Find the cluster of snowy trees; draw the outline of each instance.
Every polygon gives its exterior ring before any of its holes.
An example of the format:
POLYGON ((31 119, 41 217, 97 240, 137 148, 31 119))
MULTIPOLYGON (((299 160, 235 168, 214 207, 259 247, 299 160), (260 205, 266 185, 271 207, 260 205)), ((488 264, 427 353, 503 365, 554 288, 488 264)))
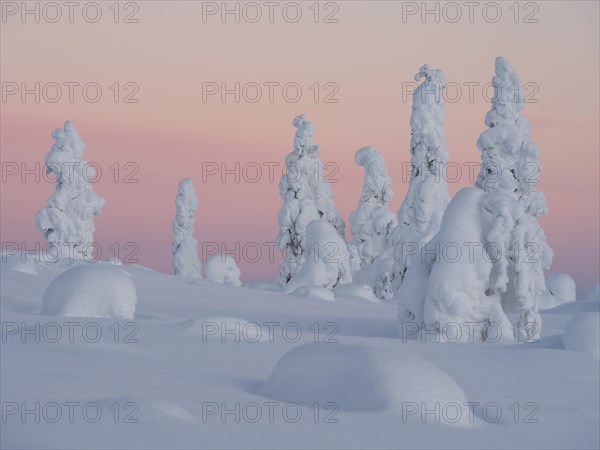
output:
MULTIPOLYGON (((496 58, 493 82, 495 94, 485 120, 487 127, 477 141, 483 162, 475 186, 463 189, 451 198, 446 182, 445 171, 449 156, 444 127, 444 73, 425 64, 414 77, 421 83, 413 94, 410 143, 411 175, 408 190, 396 217, 388 207, 393 192, 383 156, 371 146, 356 151, 355 160, 365 171, 364 185, 357 209, 350 214, 351 241, 346 244, 344 220, 334 203, 330 184, 324 178, 324 165, 319 156, 320 148, 313 141, 314 127, 304 115, 296 116, 292 123, 296 130, 293 148, 285 159, 287 171, 280 180, 279 190, 283 203, 278 215, 279 230, 276 242, 284 254, 277 281, 283 291, 290 293, 318 289, 331 290, 345 284, 368 285, 378 299, 398 302, 398 320, 429 330, 451 323, 464 328, 464 338, 485 340, 490 326, 499 327, 509 336, 516 330, 521 340, 535 340, 542 329, 537 300, 546 292, 544 272, 552 262, 552 251, 536 218, 547 211, 545 197, 536 187, 540 170, 538 147, 529 139, 531 124, 520 114, 524 106, 524 95, 521 80, 506 59, 496 58), (441 250, 460 246, 453 259, 442 255, 441 250)), ((65 248, 76 258, 87 257, 93 248, 94 218, 102 208, 105 199, 95 194, 89 181, 89 166, 82 158, 85 146, 72 123, 67 121, 64 128, 52 132, 56 142, 45 158, 47 170, 57 175, 56 191, 36 216, 37 226, 46 239, 60 249, 65 248)), ((174 273, 179 276, 202 278, 194 225, 198 201, 191 178, 179 182, 172 244, 174 273)), ((214 255, 204 268, 208 279, 239 286, 240 271, 232 258, 214 255)))
POLYGON ((426 330, 439 330, 450 323, 459 328, 458 339, 486 341, 490 326, 504 335, 528 341, 539 338, 541 323, 537 302, 546 290, 543 270, 550 267, 552 252, 536 219, 547 211, 544 195, 535 189, 541 167, 538 161, 539 149, 529 138, 530 124, 520 113, 524 106, 523 84, 508 61, 500 56, 496 60, 493 81, 495 94, 485 120, 488 129, 482 133, 477 143, 483 161, 475 186, 463 189, 452 199, 446 183, 445 171, 449 155, 444 129, 445 113, 442 91, 445 82, 443 71, 424 65, 414 78, 422 81, 413 94, 410 150, 412 171, 408 191, 396 219, 387 206, 393 194, 390 179, 382 155, 370 147, 361 148, 354 159, 365 171, 364 185, 358 208, 350 215, 351 241, 343 250, 344 224, 333 202, 331 189, 324 179, 303 171, 310 164, 323 165, 318 157, 319 147, 312 142, 313 127, 303 115, 293 120, 297 129, 294 150, 286 159, 288 174, 281 179, 280 191, 283 202, 279 215, 279 247, 290 255, 282 264, 278 281, 288 292, 308 284, 329 288, 351 282, 369 285, 380 300, 398 302, 398 320, 426 330), (441 253, 452 246, 458 248, 453 257, 441 253), (298 176, 292 181, 289 174, 293 169, 298 176), (307 229, 312 231, 311 240, 307 239, 307 229), (321 223, 317 230, 313 221, 321 223))

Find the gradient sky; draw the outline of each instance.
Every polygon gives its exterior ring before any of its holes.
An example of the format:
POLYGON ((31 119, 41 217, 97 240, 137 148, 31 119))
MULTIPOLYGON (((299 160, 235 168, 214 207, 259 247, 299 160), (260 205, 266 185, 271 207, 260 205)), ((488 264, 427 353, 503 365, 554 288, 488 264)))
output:
MULTIPOLYGON (((114 23, 112 2, 101 2, 103 16, 97 23, 87 23, 78 10, 69 24, 66 6, 57 24, 11 14, 0 26, 1 78, 5 95, 9 83, 46 86, 49 97, 55 94, 48 83, 99 83, 104 94, 97 103, 86 102, 79 87, 71 104, 65 90, 57 103, 14 95, 1 99, 1 147, 2 166, 12 162, 34 169, 53 143, 50 133, 70 118, 88 145, 85 160, 97 162, 104 172, 94 189, 106 199, 106 206, 96 221, 96 239, 109 257, 111 243, 137 242, 141 263, 166 273, 171 271, 170 239, 177 183, 184 177, 194 178, 200 204, 197 216, 197 236, 200 241, 224 243, 232 250, 236 241, 249 250, 255 241, 265 250, 258 263, 240 262, 244 280, 274 278, 279 260, 270 263, 265 243, 275 241, 280 200, 278 190, 281 164, 270 181, 265 163, 281 163, 292 148, 294 129, 290 120, 305 112, 316 128, 314 139, 321 147, 321 159, 338 164, 333 198, 346 219, 357 203, 362 186, 362 169, 353 162, 356 149, 369 144, 385 155, 396 193, 389 206, 396 212, 407 190, 402 168, 408 163, 410 102, 403 101, 403 87, 424 63, 444 70, 447 82, 463 87, 462 97, 446 104, 446 130, 452 162, 460 166, 481 161, 475 142, 485 127, 483 120, 490 105, 481 88, 492 79, 495 56, 508 57, 524 82, 531 82, 525 115, 533 122, 532 140, 541 148, 543 169, 539 188, 546 193, 550 213, 540 221, 556 254, 551 272, 566 271, 576 278, 580 292, 598 280, 599 266, 599 2, 549 1, 535 3, 535 7, 520 4, 517 24, 513 2, 502 2, 502 16, 495 24, 485 20, 482 10, 488 2, 481 2, 470 24, 466 5, 456 24, 429 15, 424 22, 416 15, 401 19, 410 2, 356 1, 337 3, 336 23, 321 23, 334 6, 320 5, 319 23, 314 23, 313 2, 299 2, 304 16, 296 23, 285 22, 278 8, 271 24, 266 17, 256 23, 212 16, 202 23, 202 2, 137 1, 136 23, 114 23), (222 101, 216 95, 202 102, 202 82, 233 83, 296 82, 304 89, 297 103, 285 101, 279 88, 272 103, 264 96, 258 103, 222 101), (255 184, 229 175, 224 184, 216 174, 202 181, 203 162, 228 165, 255 163, 266 168, 255 184), (139 103, 114 102, 111 84, 137 83, 139 103), (314 102, 311 84, 336 83, 338 103, 314 102), (125 163, 138 164, 137 183, 124 183, 125 163), (116 162, 122 170, 118 181, 109 167, 116 162), (467 83, 480 83, 469 100, 467 83), (530 13, 537 23, 523 23, 530 13)), ((53 183, 8 175, 1 185, 1 242, 23 242, 29 248, 42 239, 32 218, 54 189, 53 183)), ((452 193, 472 183, 465 170, 459 181, 449 184, 452 193)), ((439 10, 452 19, 456 10, 439 10)), ((256 176, 250 165, 246 176, 256 176)), ((497 12, 486 9, 489 18, 497 12)), ((456 90, 446 93, 456 98, 456 90)))

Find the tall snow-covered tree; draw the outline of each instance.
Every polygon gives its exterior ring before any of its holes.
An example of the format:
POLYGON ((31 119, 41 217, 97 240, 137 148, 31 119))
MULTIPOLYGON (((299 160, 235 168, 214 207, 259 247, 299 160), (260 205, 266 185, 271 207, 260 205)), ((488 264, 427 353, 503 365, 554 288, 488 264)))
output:
POLYGON ((178 192, 176 199, 176 214, 173 223, 173 239, 172 243, 173 259, 173 268, 175 275, 196 278, 201 278, 200 263, 198 255, 198 243, 194 235, 195 214, 198 207, 198 200, 194 189, 193 180, 190 178, 186 178, 179 183, 178 192))
POLYGON ((333 201, 331 187, 324 177, 324 166, 318 155, 319 147, 311 140, 314 133, 313 126, 304 115, 299 115, 291 122, 297 129, 294 141, 294 149, 285 159, 287 171, 281 178, 279 188, 283 204, 278 214, 279 230, 277 239, 278 247, 285 252, 285 258, 279 269, 278 284, 285 285, 298 271, 304 262, 306 247, 306 226, 315 219, 322 219, 333 225, 343 239, 345 224, 333 201))
POLYGON ((410 147, 411 161, 411 175, 408 192, 398 212, 398 225, 393 234, 394 247, 393 282, 394 291, 398 289, 401 285, 408 267, 422 245, 426 243, 438 232, 443 214, 450 200, 450 196, 445 177, 445 170, 449 155, 444 128, 445 112, 443 91, 446 82, 442 70, 430 68, 426 63, 414 77, 416 81, 424 79, 414 92, 412 110, 410 121, 412 132, 410 147))
POLYGON ((53 251, 57 252, 59 257, 77 259, 92 258, 95 226, 93 217, 99 213, 104 205, 104 198, 94 192, 91 182, 96 176, 96 169, 82 158, 87 145, 81 140, 75 127, 72 122, 66 121, 63 129, 58 128, 51 135, 56 141, 45 157, 46 172, 56 175, 56 185, 55 192, 48 198, 48 206, 38 211, 35 217, 37 227, 51 246, 53 251))
POLYGON ((535 217, 546 212, 544 194, 534 191, 540 167, 538 162, 539 150, 529 139, 530 124, 520 113, 524 106, 524 95, 521 81, 507 60, 500 57, 496 59, 493 83, 495 91, 491 110, 485 117, 489 129, 481 134, 478 143, 483 162, 475 187, 462 189, 449 204, 444 215, 440 232, 427 244, 428 252, 423 251, 409 268, 398 294, 400 301, 398 315, 402 327, 408 322, 429 328, 436 327, 443 330, 449 323, 461 328, 459 340, 485 340, 500 333, 512 340, 513 335, 522 341, 536 340, 540 334, 541 322, 536 301, 546 289, 543 270, 551 264, 552 252, 535 217), (451 246, 455 250, 450 254, 440 251, 451 246))
POLYGON ((397 225, 396 217, 388 208, 388 203, 392 196, 391 179, 388 174, 383 156, 372 147, 363 147, 356 152, 355 160, 359 165, 364 167, 365 175, 362 193, 357 209, 351 213, 349 218, 352 237, 350 254, 355 256, 353 265, 356 271, 366 265, 372 263, 391 242, 391 232, 397 225))

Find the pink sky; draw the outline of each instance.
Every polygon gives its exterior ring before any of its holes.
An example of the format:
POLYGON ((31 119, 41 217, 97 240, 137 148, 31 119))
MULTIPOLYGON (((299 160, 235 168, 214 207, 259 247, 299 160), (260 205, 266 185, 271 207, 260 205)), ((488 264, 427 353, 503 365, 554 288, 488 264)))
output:
MULTIPOLYGON (((411 16, 402 22, 402 11, 410 2, 338 2, 337 23, 314 23, 312 2, 300 2, 304 16, 298 23, 288 23, 276 12, 273 24, 264 19, 257 23, 221 21, 214 15, 202 22, 202 2, 138 2, 137 23, 114 23, 110 2, 103 2, 102 20, 89 24, 76 11, 73 24, 64 17, 56 23, 10 15, 1 25, 1 78, 5 95, 9 83, 46 86, 49 97, 55 94, 48 83, 99 83, 104 94, 96 104, 85 101, 79 88, 71 104, 66 94, 56 103, 15 95, 1 99, 1 163, 15 163, 33 169, 52 145, 51 131, 71 119, 88 145, 84 159, 99 163, 104 173, 94 189, 106 199, 106 206, 96 221, 96 239, 109 257, 111 243, 137 242, 141 264, 170 273, 171 226, 178 181, 186 177, 194 178, 200 204, 197 216, 197 236, 200 242, 224 243, 232 250, 236 241, 250 252, 254 241, 265 251, 258 263, 240 261, 244 280, 275 277, 278 261, 269 262, 266 243, 274 241, 277 232, 278 188, 281 164, 272 183, 264 164, 282 162, 292 146, 294 130, 291 119, 304 112, 314 124, 323 161, 338 164, 333 198, 346 219, 357 203, 362 186, 362 169, 353 162, 356 149, 369 144, 384 154, 394 185, 395 195, 390 206, 396 212, 407 189, 401 170, 408 161, 410 102, 403 102, 402 89, 424 63, 444 70, 447 82, 463 87, 463 98, 446 103, 446 130, 452 162, 460 166, 480 160, 475 140, 484 129, 483 118, 490 105, 481 90, 491 79, 496 55, 508 57, 524 82, 532 83, 530 102, 523 113, 533 122, 532 140, 542 149, 543 172, 539 187, 546 193, 550 213, 540 221, 556 254, 551 272, 564 271, 573 275, 582 290, 599 280, 599 51, 598 2, 537 2, 538 12, 520 7, 518 24, 508 2, 502 2, 502 18, 496 23, 487 22, 479 9, 469 24, 467 7, 458 23, 411 16), (285 100, 277 88, 274 101, 234 102, 232 96, 223 104, 216 95, 202 102, 202 82, 233 83, 296 82, 304 89, 297 104, 285 100), (203 163, 224 163, 232 169, 236 162, 263 166, 263 175, 256 183, 212 176, 202 183, 203 163), (114 102, 111 84, 137 83, 139 104, 114 102), (316 82, 323 88, 328 81, 339 86, 338 103, 315 102, 310 87, 316 82), (138 164, 137 183, 115 182, 109 166, 117 162, 123 179, 127 162, 138 164), (479 83, 470 102, 466 83, 479 83), (538 23, 522 23, 531 12, 538 23)), ((18 174, 3 179, 1 195, 1 242, 24 242, 29 248, 42 240, 32 218, 54 189, 52 184, 29 175, 24 184, 18 174)), ((450 184, 451 193, 470 184, 466 171, 458 182, 450 184)), ((329 12, 322 3, 320 21, 329 12)), ((256 173, 248 166, 248 177, 256 173)))

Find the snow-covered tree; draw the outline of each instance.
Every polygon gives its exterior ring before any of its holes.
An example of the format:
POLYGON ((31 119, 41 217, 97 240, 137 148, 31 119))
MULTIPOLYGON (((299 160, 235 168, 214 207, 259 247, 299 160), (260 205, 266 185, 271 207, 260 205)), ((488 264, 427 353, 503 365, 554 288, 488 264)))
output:
POLYGON ((35 217, 37 227, 51 246, 62 258, 86 259, 92 257, 95 227, 93 217, 99 213, 104 205, 104 198, 94 192, 91 182, 96 176, 96 171, 94 167, 82 159, 86 146, 79 136, 75 127, 72 122, 66 121, 63 129, 58 128, 51 135, 56 141, 45 157, 46 172, 56 175, 56 190, 48 200, 48 206, 40 210, 35 217))
POLYGON ((522 83, 505 58, 497 58, 493 83, 495 91, 491 110, 486 117, 486 123, 490 128, 482 133, 477 143, 482 153, 483 165, 475 187, 462 189, 450 203, 444 214, 440 231, 426 246, 410 266, 397 296, 400 301, 398 315, 403 327, 408 321, 431 330, 434 326, 442 330, 449 324, 460 326, 460 340, 485 340, 501 332, 504 337, 513 338, 513 333, 521 342, 538 339, 541 328, 541 321, 536 300, 546 289, 543 269, 549 267, 553 256, 544 234, 535 217, 547 211, 543 194, 534 190, 537 180, 524 177, 523 169, 531 165, 536 176, 540 167, 537 161, 539 150, 529 139, 530 124, 519 112, 524 108, 522 83))
POLYGON ((365 178, 361 197, 357 209, 351 213, 349 218, 352 237, 350 253, 358 257, 357 269, 372 263, 391 242, 391 232, 397 225, 396 217, 387 207, 389 201, 393 195, 390 178, 386 168, 383 156, 372 147, 363 147, 356 152, 355 159, 358 165, 365 167, 365 178))
POLYGON ((323 219, 318 219, 309 223, 306 229, 306 240, 305 259, 301 268, 285 286, 285 292, 291 293, 297 289, 307 286, 318 286, 331 290, 339 284, 352 283, 348 250, 345 242, 333 225, 323 219))
POLYGON ((416 81, 424 80, 413 93, 413 103, 410 121, 412 132, 410 147, 411 161, 411 175, 408 192, 398 212, 398 226, 393 232, 394 250, 394 259, 392 280, 394 291, 400 288, 406 271, 419 248, 438 232, 443 214, 450 200, 450 196, 445 177, 445 168, 449 156, 444 128, 445 116, 443 93, 445 82, 443 71, 424 65, 414 77, 416 81))
POLYGON ((279 230, 277 239, 278 247, 285 252, 285 258, 279 269, 278 284, 285 285, 298 271, 304 263, 306 246, 305 242, 306 228, 309 223, 317 219, 322 219, 332 224, 340 235, 344 236, 344 222, 332 199, 332 191, 329 184, 324 178, 324 166, 318 155, 319 147, 311 140, 314 130, 312 125, 304 115, 299 115, 291 122, 297 129, 294 141, 294 149, 285 159, 287 171, 280 180, 280 195, 283 200, 283 204, 278 214, 279 230))
POLYGON ((179 183, 178 192, 176 199, 176 214, 173 223, 173 239, 172 243, 173 259, 173 268, 175 275, 196 278, 201 278, 200 265, 200 261, 198 255, 198 243, 194 235, 195 214, 198 207, 198 200, 194 189, 193 180, 190 178, 186 178, 179 183))

